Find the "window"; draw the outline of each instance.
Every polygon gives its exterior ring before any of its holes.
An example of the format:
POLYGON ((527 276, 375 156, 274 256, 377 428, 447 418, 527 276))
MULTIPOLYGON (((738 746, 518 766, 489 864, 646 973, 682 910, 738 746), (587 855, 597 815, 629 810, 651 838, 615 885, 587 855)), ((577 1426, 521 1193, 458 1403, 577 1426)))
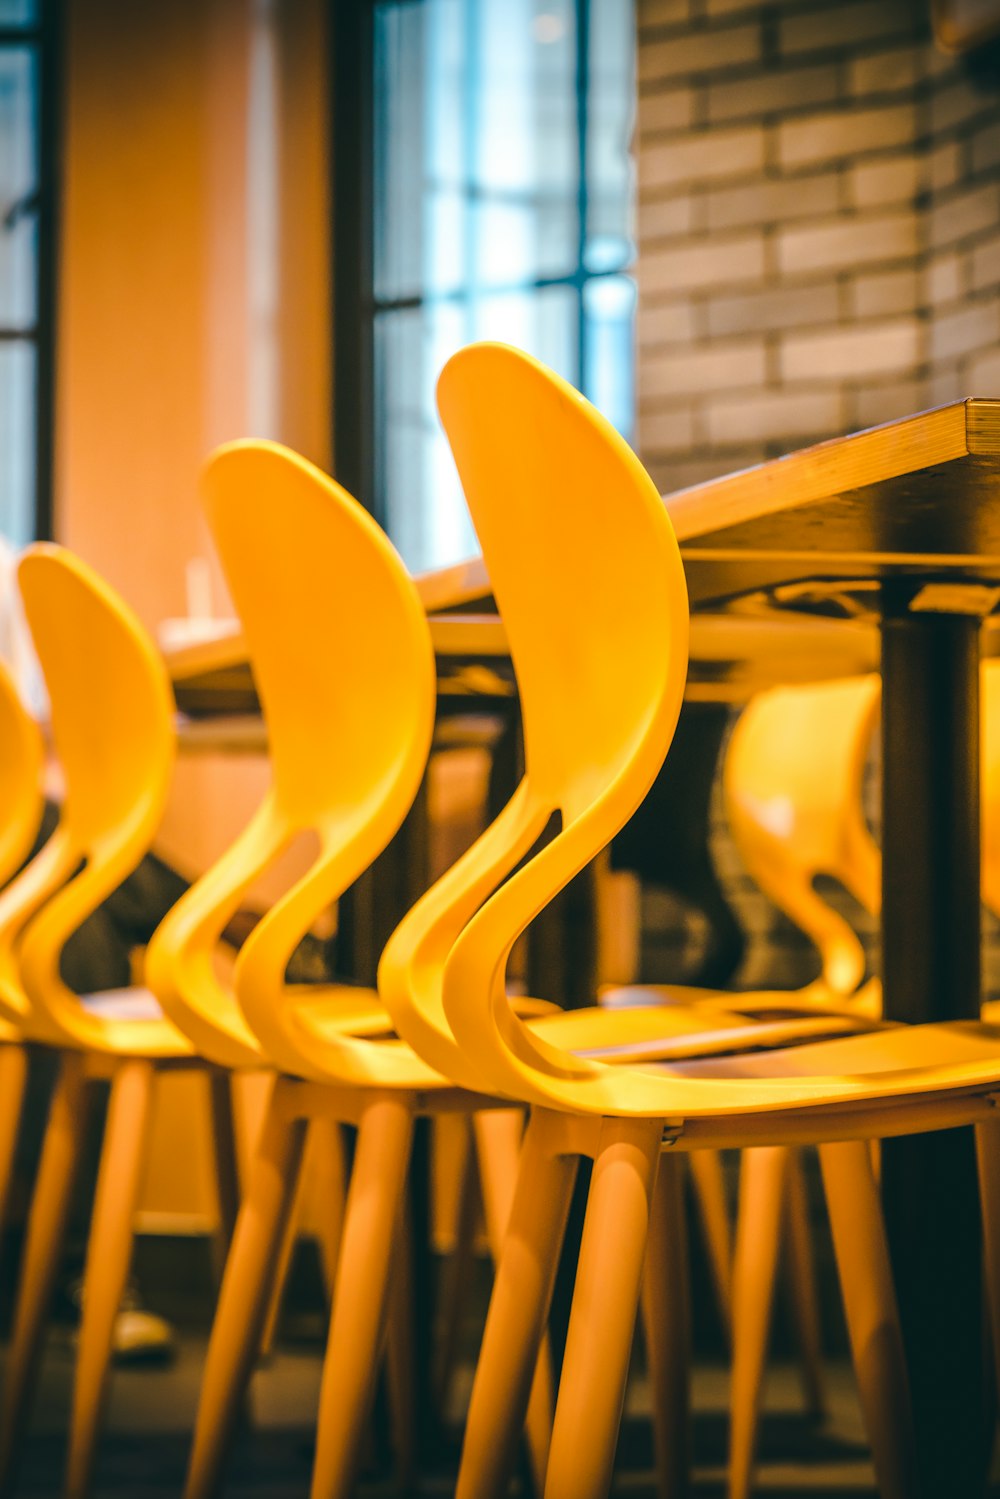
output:
POLYGON ((0 0, 0 532, 18 545, 49 531, 51 510, 52 274, 50 95, 52 19, 43 0, 0 0))
POLYGON ((453 466, 434 411, 434 384, 440 368, 455 348, 474 339, 496 338, 527 348, 581 388, 627 436, 631 427, 633 310, 630 141, 634 102, 634 14, 627 0, 388 0, 374 5, 371 278, 374 509, 414 572, 449 564, 478 550, 453 466))

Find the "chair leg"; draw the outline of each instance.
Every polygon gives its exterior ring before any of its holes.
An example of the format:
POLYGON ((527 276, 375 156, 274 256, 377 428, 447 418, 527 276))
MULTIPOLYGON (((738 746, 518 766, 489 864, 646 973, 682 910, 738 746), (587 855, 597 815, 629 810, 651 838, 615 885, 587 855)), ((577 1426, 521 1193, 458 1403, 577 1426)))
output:
POLYGON ((726 1197, 721 1152, 701 1150, 690 1152, 686 1157, 691 1173, 697 1207, 702 1227, 719 1316, 727 1342, 732 1343, 732 1258, 731 1231, 726 1197))
POLYGON ((690 1335, 688 1258, 681 1158, 667 1152, 661 1155, 651 1207, 648 1254, 643 1275, 641 1303, 651 1389, 658 1499, 686 1499, 690 1481, 690 1335))
POLYGON ((6 1221, 6 1212, 28 1068, 27 1048, 14 1042, 0 1043, 0 1230, 6 1221))
POLYGON ((319 1250, 322 1276, 328 1311, 332 1304, 345 1200, 343 1144, 339 1121, 318 1116, 308 1123, 303 1163, 292 1208, 283 1234, 262 1334, 259 1357, 266 1360, 272 1354, 292 1260, 300 1232, 300 1223, 305 1190, 311 1166, 315 1173, 317 1190, 327 1210, 319 1234, 319 1250))
MULTIPOLYGON (((267 1307, 261 1334, 258 1358, 265 1359, 272 1355, 293 1255, 299 1238, 299 1228, 305 1180, 305 1171, 300 1169, 293 1201, 285 1222, 274 1270, 271 1275, 267 1307)), ((309 1130, 307 1132, 303 1155, 308 1144, 309 1130)))
POLYGON ((411 1100, 403 1096, 381 1098, 366 1107, 360 1123, 348 1195, 332 1314, 321 1385, 312 1499, 346 1499, 354 1481, 360 1437, 373 1395, 386 1311, 388 1282, 394 1239, 397 1234, 412 1141, 414 1117, 411 1100))
POLYGON ((990 1317, 996 1384, 1000 1392, 1000 1124, 984 1124, 975 1126, 984 1240, 984 1269, 988 1308, 990 1317))
POLYGON ((815 1420, 823 1416, 825 1405, 820 1317, 808 1204, 801 1152, 793 1149, 790 1153, 785 1199, 786 1219, 785 1223, 790 1295, 801 1358, 800 1373, 806 1413, 815 1420))
POLYGON ((551 1117, 538 1110, 531 1115, 521 1148, 516 1188, 499 1260, 472 1391, 455 1499, 499 1499, 507 1490, 539 1360, 578 1164, 576 1156, 557 1155, 551 1117))
POLYGON ((435 1376, 434 1380, 435 1408, 441 1421, 445 1419, 456 1363, 459 1329, 474 1257, 474 1243, 479 1195, 477 1188, 475 1149, 471 1121, 465 1121, 465 1147, 460 1167, 455 1245, 448 1261, 446 1282, 439 1300, 439 1324, 435 1330, 435 1376))
POLYGON ((727 1499, 746 1499, 750 1491, 766 1353, 770 1325, 788 1150, 784 1147, 758 1147, 743 1152, 734 1260, 730 1456, 727 1499))
POLYGON ((186 1499, 204 1499, 218 1491, 222 1467, 252 1367, 259 1350, 264 1319, 283 1235, 290 1215, 300 1173, 307 1121, 294 1115, 288 1094, 296 1085, 279 1079, 272 1093, 236 1225, 206 1357, 185 1494, 186 1499))
POLYGON ((325 1292, 329 1307, 332 1308, 346 1205, 346 1166, 343 1134, 339 1120, 320 1116, 312 1121, 308 1144, 313 1165, 315 1190, 323 1205, 323 1218, 318 1239, 319 1254, 325 1292))
POLYGON ((586 1212, 545 1487, 545 1499, 606 1499, 610 1487, 645 1259, 651 1205, 661 1146, 661 1127, 658 1121, 607 1118, 602 1122, 586 1212))
POLYGON ((89 1487, 106 1392, 114 1329, 128 1275, 133 1241, 133 1219, 146 1153, 149 1116, 155 1074, 153 1064, 145 1059, 128 1059, 120 1064, 113 1075, 84 1273, 81 1320, 72 1406, 65 1489, 66 1499, 82 1499, 89 1487))
POLYGON ((240 1192, 232 1094, 232 1076, 226 1073, 212 1071, 209 1075, 210 1103, 214 1165, 219 1212, 219 1227, 212 1237, 213 1266, 217 1289, 221 1283, 238 1213, 240 1192))
POLYGON ((81 1055, 74 1053, 63 1056, 53 1096, 30 1210, 0 1410, 0 1493, 11 1493, 35 1382, 46 1319, 59 1264, 74 1182, 85 1141, 91 1092, 81 1055))
POLYGON ((912 1499, 918 1492, 912 1413, 904 1351, 881 1208, 866 1142, 860 1141, 820 1146, 820 1160, 857 1384, 881 1499, 912 1499))
MULTIPOLYGON (((473 1119, 487 1231, 494 1263, 499 1261, 515 1194, 524 1127, 521 1110, 491 1110, 478 1113, 473 1119)), ((547 1332, 543 1334, 525 1417, 525 1442, 534 1492, 539 1496, 543 1491, 550 1447, 554 1407, 551 1357, 547 1332)))
POLYGON ((416 1415, 413 1262, 413 1239, 409 1207, 405 1192, 399 1222, 399 1229, 394 1245, 389 1277, 386 1347, 387 1381, 397 1488, 404 1497, 412 1492, 416 1471, 417 1444, 416 1415))

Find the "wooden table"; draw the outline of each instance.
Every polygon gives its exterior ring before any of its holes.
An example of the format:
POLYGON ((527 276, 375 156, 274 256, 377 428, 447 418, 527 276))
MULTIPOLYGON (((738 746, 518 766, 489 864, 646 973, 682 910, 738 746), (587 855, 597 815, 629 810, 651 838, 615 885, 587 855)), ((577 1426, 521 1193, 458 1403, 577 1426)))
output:
MULTIPOLYGON (((910 1022, 974 1017, 980 1005, 978 710, 981 625, 1000 600, 1000 401, 969 400, 829 443, 669 496, 665 500, 682 547, 694 619, 692 689, 736 697, 783 674, 836 675, 881 664, 883 679, 883 970, 886 1014, 910 1022), (790 610, 800 616, 790 635, 780 618, 790 610)), ((963 1130, 884 1143, 883 1195, 908 1353, 926 1499, 965 1499, 983 1492, 986 1452, 982 1366, 981 1243, 972 1132, 963 1130)), ((443 663, 504 673, 502 631, 486 617, 490 589, 480 562, 471 562, 419 581, 443 663)), ((197 709, 197 677, 191 658, 174 662, 180 704, 197 709)))

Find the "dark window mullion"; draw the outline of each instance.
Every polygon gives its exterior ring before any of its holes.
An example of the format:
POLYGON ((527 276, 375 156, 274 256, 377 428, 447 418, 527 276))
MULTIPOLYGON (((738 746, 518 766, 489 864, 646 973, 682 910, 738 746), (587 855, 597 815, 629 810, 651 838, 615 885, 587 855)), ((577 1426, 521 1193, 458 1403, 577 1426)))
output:
POLYGON ((62 18, 62 0, 42 0, 38 80, 39 206, 37 266, 37 320, 35 534, 45 540, 53 535, 53 494, 55 419, 55 363, 57 272, 56 252, 61 81, 61 58, 58 48, 62 18))
MULTIPOLYGON (((491 284, 479 287, 479 291, 486 291, 491 296, 512 295, 518 293, 563 288, 581 291, 591 282, 622 276, 628 272, 628 263, 623 261, 621 266, 588 272, 581 265, 565 275, 528 279, 517 282, 491 284)), ((373 312, 377 315, 385 312, 419 310, 429 305, 465 302, 468 298, 468 288, 463 285, 440 292, 396 298, 374 299, 373 312)))
POLYGON ((578 223, 577 252, 578 283, 577 288, 577 387, 585 393, 584 378, 587 367, 587 334, 584 298, 585 263, 588 229, 589 197, 588 170, 588 125, 589 103, 588 95, 590 67, 589 0, 576 0, 576 111, 578 190, 578 223))

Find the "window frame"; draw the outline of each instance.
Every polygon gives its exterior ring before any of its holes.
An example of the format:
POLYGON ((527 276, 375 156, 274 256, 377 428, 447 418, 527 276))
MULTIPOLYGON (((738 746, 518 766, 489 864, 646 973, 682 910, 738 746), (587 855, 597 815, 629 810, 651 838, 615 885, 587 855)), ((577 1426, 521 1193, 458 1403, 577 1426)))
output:
MULTIPOLYGON (((377 489, 375 354, 377 313, 428 305, 425 296, 377 299, 375 293, 374 215, 376 187, 374 170, 375 52, 376 0, 341 0, 333 9, 331 36, 332 129, 333 363, 333 447, 335 476, 384 525, 384 502, 377 489)), ((589 284, 630 274, 628 267, 591 270, 585 266, 590 202, 588 85, 590 73, 590 0, 576 0, 576 92, 577 245, 573 270, 524 283, 525 288, 567 287, 576 300, 576 354, 574 382, 584 390, 590 332, 585 302, 589 284)), ((400 6, 421 4, 423 0, 394 0, 400 6)))
POLYGON ((34 105, 38 132, 38 173, 35 209, 38 221, 36 265, 36 314, 33 324, 16 329, 0 324, 0 343, 33 343, 36 357, 35 418, 35 490, 33 498, 32 531, 37 539, 52 539, 54 517, 55 387, 57 288, 58 260, 56 243, 60 160, 59 138, 62 81, 60 40, 63 16, 62 0, 39 0, 38 19, 31 23, 0 25, 0 48, 30 48, 35 52, 37 89, 34 105))

